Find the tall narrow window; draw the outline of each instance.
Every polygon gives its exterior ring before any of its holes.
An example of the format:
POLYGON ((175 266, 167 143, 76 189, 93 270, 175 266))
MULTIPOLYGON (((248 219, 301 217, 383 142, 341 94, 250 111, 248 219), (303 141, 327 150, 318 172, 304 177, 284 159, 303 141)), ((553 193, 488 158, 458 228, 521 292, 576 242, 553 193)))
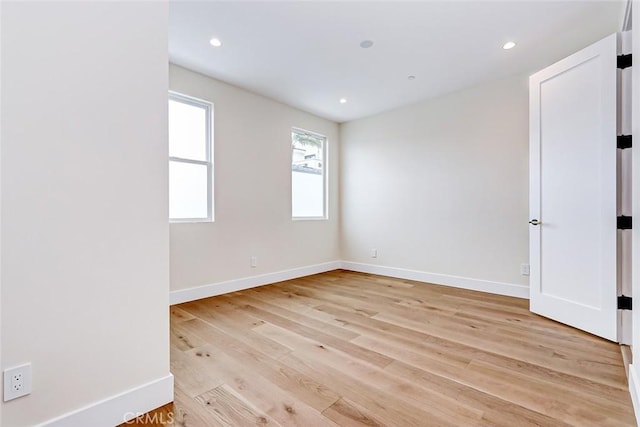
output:
POLYGON ((326 163, 327 137, 297 129, 292 129, 292 218, 297 219, 326 219, 326 163))
POLYGON ((212 130, 212 104, 207 102, 179 94, 170 93, 168 104, 169 128, 169 214, 171 222, 213 221, 213 209, 212 130))

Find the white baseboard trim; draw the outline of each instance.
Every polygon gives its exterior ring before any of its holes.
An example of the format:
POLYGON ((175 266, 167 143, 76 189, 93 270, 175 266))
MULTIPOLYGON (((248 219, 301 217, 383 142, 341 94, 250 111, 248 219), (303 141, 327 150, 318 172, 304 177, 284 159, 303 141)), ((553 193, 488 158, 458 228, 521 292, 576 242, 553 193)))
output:
POLYGON ((174 400, 174 376, 170 374, 159 379, 137 387, 53 419, 39 425, 43 427, 76 427, 80 426, 103 427, 112 427, 133 419, 152 410, 164 405, 174 400))
POLYGON ((637 425, 640 425, 640 379, 637 372, 635 368, 635 364, 631 364, 629 367, 629 375, 628 379, 629 385, 629 389, 633 406, 636 419, 637 425))
POLYGON ((261 286, 334 270, 341 269, 374 274, 391 277, 418 281, 454 287, 528 299, 530 294, 528 286, 477 279, 391 267, 345 261, 334 261, 330 262, 260 275, 226 281, 170 292, 170 305, 173 305, 261 286))
POLYGON ((341 268, 341 261, 331 262, 260 275, 253 276, 221 282, 180 290, 170 292, 170 305, 180 304, 181 303, 219 295, 242 290, 302 277, 334 270, 341 268))
POLYGON ((410 280, 449 286, 459 288, 528 299, 529 297, 529 288, 528 286, 469 278, 465 277, 434 273, 391 267, 360 263, 343 261, 342 268, 348 270, 410 280))

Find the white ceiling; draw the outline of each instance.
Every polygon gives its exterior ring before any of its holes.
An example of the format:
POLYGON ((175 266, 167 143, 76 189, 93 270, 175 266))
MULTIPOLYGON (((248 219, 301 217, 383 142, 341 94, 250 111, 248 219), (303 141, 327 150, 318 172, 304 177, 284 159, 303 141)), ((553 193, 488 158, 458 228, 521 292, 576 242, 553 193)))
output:
POLYGON ((352 120, 516 73, 531 73, 621 28, 625 1, 427 1, 311 2, 177 1, 170 1, 169 55, 172 62, 329 119, 341 122, 352 120), (504 51, 501 46, 510 39, 518 43, 514 49, 504 51), (219 38, 224 46, 214 49, 208 42, 213 37, 219 38), (373 40, 374 46, 365 50, 358 45, 364 40, 373 40), (338 103, 342 96, 349 101, 345 104, 338 103))

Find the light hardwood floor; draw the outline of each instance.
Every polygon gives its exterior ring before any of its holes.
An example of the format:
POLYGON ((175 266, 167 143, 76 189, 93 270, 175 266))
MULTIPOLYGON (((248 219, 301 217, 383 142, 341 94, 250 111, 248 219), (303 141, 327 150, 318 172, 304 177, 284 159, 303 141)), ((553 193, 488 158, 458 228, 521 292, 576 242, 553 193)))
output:
POLYGON ((633 426, 635 422, 619 346, 530 313, 525 300, 346 271, 335 271, 171 307, 171 365, 176 387, 175 405, 161 408, 167 423, 146 421, 146 425, 215 426, 437 426, 633 426))

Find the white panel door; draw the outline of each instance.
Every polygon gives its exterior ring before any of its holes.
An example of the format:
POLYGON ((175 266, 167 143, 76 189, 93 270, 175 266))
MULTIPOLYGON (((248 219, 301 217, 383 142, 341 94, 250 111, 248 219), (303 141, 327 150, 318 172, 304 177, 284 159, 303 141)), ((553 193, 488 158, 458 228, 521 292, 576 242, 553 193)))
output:
POLYGON ((611 340, 617 340, 616 242, 616 85, 617 35, 614 34, 568 57, 530 77, 530 245, 531 280, 530 301, 531 311, 611 340))

